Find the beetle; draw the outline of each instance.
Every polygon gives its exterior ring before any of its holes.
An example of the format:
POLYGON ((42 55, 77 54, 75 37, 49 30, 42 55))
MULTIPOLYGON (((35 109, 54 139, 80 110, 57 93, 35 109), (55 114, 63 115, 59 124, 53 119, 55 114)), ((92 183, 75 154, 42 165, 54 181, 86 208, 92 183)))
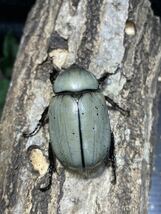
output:
POLYGON ((99 92, 99 85, 96 79, 93 74, 83 69, 77 68, 71 68, 70 70, 60 73, 56 79, 54 83, 53 89, 56 95, 56 96, 52 98, 49 107, 49 131, 51 143, 54 152, 56 156, 59 160, 65 167, 70 168, 74 170, 86 169, 93 168, 101 163, 106 157, 110 147, 111 141, 111 135, 110 124, 107 107, 104 96, 99 92))
POLYGON ((49 106, 40 120, 38 125, 34 131, 26 136, 29 137, 35 134, 40 128, 44 120, 46 114, 48 113, 49 121, 49 129, 50 141, 53 152, 56 157, 66 168, 78 171, 88 170, 96 168, 108 159, 110 160, 112 143, 110 123, 108 112, 108 108, 106 104, 106 99, 117 110, 118 110, 125 115, 128 111, 121 108, 108 97, 102 94, 99 85, 106 77, 102 77, 99 81, 91 72, 74 65, 64 71, 59 73, 56 78, 53 79, 53 90, 55 95, 51 100, 49 106))

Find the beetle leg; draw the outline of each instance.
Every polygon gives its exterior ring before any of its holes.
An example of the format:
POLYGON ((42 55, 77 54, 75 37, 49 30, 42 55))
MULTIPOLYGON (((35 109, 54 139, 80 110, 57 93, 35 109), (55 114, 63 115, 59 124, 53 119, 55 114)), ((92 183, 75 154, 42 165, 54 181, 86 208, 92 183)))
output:
POLYGON ((109 160, 111 163, 113 175, 113 178, 112 183, 115 184, 116 184, 116 164, 115 151, 114 136, 112 132, 111 133, 111 144, 109 154, 109 160))
POLYGON ((42 114, 41 118, 38 123, 36 127, 32 132, 28 133, 23 133, 23 136, 26 138, 33 136, 37 134, 41 128, 42 127, 48 122, 48 108, 50 107, 46 107, 43 113, 42 114))
POLYGON ((59 74, 61 70, 60 70, 55 64, 52 72, 50 72, 50 81, 53 86, 55 80, 59 74))
POLYGON ((106 79, 107 78, 111 75, 113 74, 107 72, 103 74, 98 80, 99 84, 103 85, 103 84, 106 79))
POLYGON ((113 110, 117 110, 118 111, 124 116, 130 116, 130 111, 128 109, 126 110, 122 108, 110 98, 107 96, 105 96, 106 101, 108 101, 111 105, 113 108, 113 110))
POLYGON ((47 181, 48 179, 47 183, 48 183, 46 186, 42 187, 40 187, 40 191, 44 192, 50 189, 52 184, 52 176, 55 171, 56 173, 56 159, 55 154, 54 154, 52 149, 51 142, 49 142, 48 152, 49 156, 49 165, 48 172, 48 176, 47 181))
POLYGON ((102 87, 104 84, 104 82, 109 76, 114 75, 120 70, 120 66, 118 66, 114 72, 115 73, 111 73, 105 72, 98 80, 99 83, 102 87))
POLYGON ((107 158, 105 160, 105 164, 107 167, 111 165, 112 169, 113 178, 111 182, 114 184, 116 184, 116 166, 115 151, 114 136, 112 132, 111 133, 111 143, 110 148, 107 154, 107 158))

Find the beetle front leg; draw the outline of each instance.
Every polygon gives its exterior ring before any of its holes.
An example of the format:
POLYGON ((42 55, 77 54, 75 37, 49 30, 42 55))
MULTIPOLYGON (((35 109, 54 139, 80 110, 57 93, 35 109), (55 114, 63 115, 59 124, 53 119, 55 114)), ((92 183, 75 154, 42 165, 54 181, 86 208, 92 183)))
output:
POLYGON ((128 109, 126 110, 122 108, 110 98, 107 96, 105 96, 106 101, 108 101, 111 105, 113 109, 113 110, 117 110, 118 111, 124 116, 130 116, 130 111, 128 109))
POLYGON ((43 113, 42 114, 41 118, 38 123, 34 130, 32 132, 28 133, 25 133, 24 131, 23 136, 26 138, 31 137, 37 134, 41 128, 42 127, 47 123, 48 123, 48 108, 50 107, 46 107, 43 113))

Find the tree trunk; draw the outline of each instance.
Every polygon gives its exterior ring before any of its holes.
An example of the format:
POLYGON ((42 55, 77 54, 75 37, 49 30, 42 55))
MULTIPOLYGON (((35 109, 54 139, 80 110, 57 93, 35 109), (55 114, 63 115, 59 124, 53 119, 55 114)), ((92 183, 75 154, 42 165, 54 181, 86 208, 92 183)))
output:
POLYGON ((156 93, 158 75, 161 64, 161 26, 158 18, 154 17, 148 0, 82 0, 78 1, 72 0, 38 0, 29 15, 14 68, 13 76, 2 118, 0 129, 0 153, 0 182, 1 196, 0 213, 55 213, 78 213, 103 214, 128 213, 132 214, 147 213, 150 178, 152 143, 152 128, 156 116, 153 112, 156 93), (105 168, 102 174, 92 178, 85 179, 80 175, 74 174, 63 168, 57 160, 57 173, 53 173, 51 189, 41 193, 39 187, 47 182, 48 156, 49 137, 47 124, 34 136, 27 139, 23 137, 23 132, 33 130, 39 121, 44 110, 53 95, 52 88, 49 78, 49 74, 55 65, 60 68, 68 68, 73 62, 94 73, 98 79, 105 72, 113 73, 106 82, 104 94, 109 96, 116 102, 125 109, 130 109, 130 117, 124 117, 120 113, 109 110, 112 130, 115 138, 116 168, 117 181, 115 185, 111 183, 112 177, 111 167, 105 168), (29 148, 33 148, 33 152, 29 152, 29 148), (125 22, 130 19, 133 22, 125 22), (118 72, 114 74, 118 66, 118 72))

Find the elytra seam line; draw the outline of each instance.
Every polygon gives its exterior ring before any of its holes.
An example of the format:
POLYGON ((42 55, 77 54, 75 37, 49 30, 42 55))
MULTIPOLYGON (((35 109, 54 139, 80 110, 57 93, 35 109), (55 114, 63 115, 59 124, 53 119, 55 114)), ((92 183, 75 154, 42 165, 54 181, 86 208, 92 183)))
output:
POLYGON ((85 168, 85 162, 83 148, 83 142, 82 137, 81 124, 80 117, 79 104, 78 107, 78 125, 79 131, 80 141, 81 153, 82 163, 82 167, 85 168))

